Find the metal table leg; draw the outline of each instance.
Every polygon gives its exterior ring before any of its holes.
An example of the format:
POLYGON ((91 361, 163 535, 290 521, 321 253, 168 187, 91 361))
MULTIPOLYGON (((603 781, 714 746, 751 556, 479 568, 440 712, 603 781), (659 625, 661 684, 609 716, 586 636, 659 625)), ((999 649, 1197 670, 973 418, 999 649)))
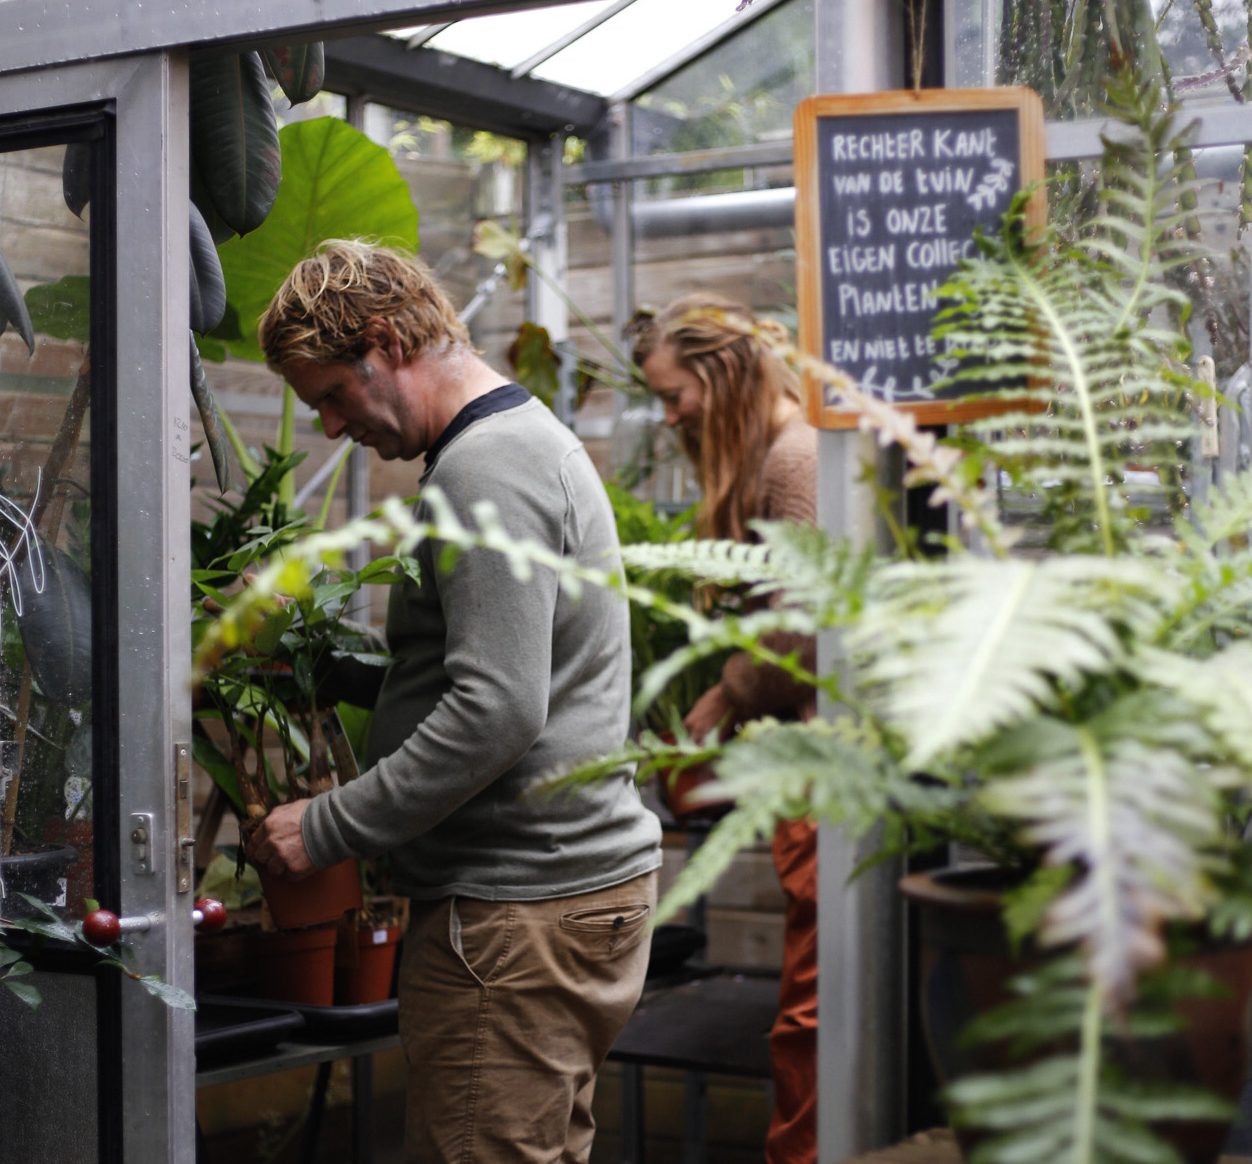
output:
POLYGON ((314 1164, 324 1111, 331 1069, 333 1064, 330 1060, 319 1064, 312 1097, 305 1125, 301 1158, 302 1164, 314 1164))
POLYGON ((645 1158, 644 1139, 645 1132, 644 1121, 643 1070, 641 1065, 633 1063, 622 1063, 622 1153, 623 1164, 642 1164, 645 1158))
POLYGON ((352 1078, 353 1096, 351 1126, 352 1132, 352 1159, 355 1164, 373 1164, 372 1140, 373 1060, 371 1054, 352 1058, 352 1078))

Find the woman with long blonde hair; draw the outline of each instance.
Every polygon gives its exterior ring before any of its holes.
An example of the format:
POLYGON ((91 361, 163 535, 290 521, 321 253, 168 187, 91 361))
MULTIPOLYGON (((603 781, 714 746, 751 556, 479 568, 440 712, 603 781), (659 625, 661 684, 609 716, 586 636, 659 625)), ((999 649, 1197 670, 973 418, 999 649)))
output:
MULTIPOLYGON (((678 298, 638 331, 633 356, 696 469, 702 493, 698 514, 698 531, 705 536, 752 542, 754 520, 816 521, 817 434, 804 419, 798 378, 768 341, 787 338, 782 324, 759 318, 744 305, 708 292, 678 298)), ((805 1164, 816 1161, 816 829, 810 821, 780 821, 771 846, 786 903, 779 1013, 769 1036, 774 1080, 774 1107, 766 1147, 769 1164, 805 1164)), ((757 663, 746 653, 736 653, 725 663, 720 680, 699 698, 683 720, 688 733, 700 740, 717 731, 724 737, 746 721, 766 715, 797 720, 815 712, 815 692, 776 667, 757 663)), ((781 634, 768 637, 767 645, 781 656, 797 652, 804 667, 814 670, 816 645, 812 638, 781 634)))

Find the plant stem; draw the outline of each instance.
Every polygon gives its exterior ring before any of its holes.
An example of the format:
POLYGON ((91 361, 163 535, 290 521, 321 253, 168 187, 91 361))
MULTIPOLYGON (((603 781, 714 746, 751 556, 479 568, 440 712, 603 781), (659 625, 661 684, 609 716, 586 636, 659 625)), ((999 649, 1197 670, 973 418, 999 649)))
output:
POLYGON ((1081 354, 1076 350, 1071 333, 1058 317, 1048 296, 1038 293, 1037 284, 1015 259, 1019 280, 1048 322, 1049 331, 1059 341, 1064 365, 1069 368, 1071 385, 1079 404, 1087 452, 1087 461, 1103 551, 1110 558, 1115 551, 1104 461, 1090 388, 1081 354))
MULTIPOLYGON (((294 417, 295 393, 289 384, 283 385, 282 409, 277 440, 277 449, 284 455, 291 454, 294 442, 294 417)), ((289 469, 279 480, 278 493, 279 500, 290 510, 294 508, 295 500, 295 485, 293 473, 289 469)))
POLYGON ((1083 1012, 1077 1093, 1075 1107, 1073 1164, 1091 1164, 1095 1159, 1095 1127, 1098 1102, 1102 1025, 1101 992, 1097 983, 1093 983, 1088 987, 1083 1012))

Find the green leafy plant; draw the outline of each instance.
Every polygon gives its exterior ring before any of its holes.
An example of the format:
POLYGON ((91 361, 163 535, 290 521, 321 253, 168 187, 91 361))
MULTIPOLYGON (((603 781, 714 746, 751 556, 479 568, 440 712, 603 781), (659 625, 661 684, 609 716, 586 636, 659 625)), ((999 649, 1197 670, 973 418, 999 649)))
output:
POLYGON ((321 117, 284 125, 275 136, 281 155, 282 178, 265 221, 249 234, 227 240, 218 246, 230 309, 229 323, 215 333, 232 354, 259 361, 263 358, 256 339, 256 323, 292 267, 328 238, 365 237, 415 252, 418 245, 418 214, 408 186, 385 149, 339 118, 321 117))
MULTIPOLYGON (((815 531, 762 526, 760 547, 713 543, 624 548, 628 563, 782 593, 776 610, 688 625, 689 643, 643 678, 641 700, 652 698, 681 668, 718 649, 749 644, 773 628, 839 634, 844 657, 835 672, 803 676, 792 660, 773 660, 825 691, 835 719, 804 724, 754 722, 718 750, 720 789, 737 803, 687 865, 662 905, 662 916, 704 893, 744 845, 769 837, 777 820, 808 815, 875 842, 875 857, 964 841, 1014 872, 1004 915, 1014 938, 1072 968, 1031 980, 1016 1019, 1000 1030, 1041 1051, 1031 1065, 959 1084, 951 1093, 955 1115, 990 1131, 979 1157, 1004 1161, 1170 1159, 1147 1127, 1149 1119, 1213 1114, 1219 1105, 1176 1092, 1127 1090, 1110 1049, 1117 1035, 1156 1023, 1142 1000, 1186 926, 1252 933, 1242 833, 1252 766, 1248 745, 1249 592, 1252 479, 1236 476, 1203 505, 1188 505, 1184 464, 1196 427, 1191 405, 1205 390, 1187 370, 1186 298, 1170 287, 1169 272, 1198 258, 1183 224, 1189 190, 1179 137, 1152 86, 1113 88, 1134 139, 1107 143, 1099 213, 1068 243, 1053 231, 1025 240, 1014 223, 953 278, 937 332, 959 363, 952 384, 985 389, 1006 409, 942 447, 805 355, 790 353, 797 364, 835 385, 866 426, 906 448, 910 483, 928 483, 959 510, 981 553, 951 543, 943 557, 873 562, 815 531), (1001 511, 982 479, 1010 485, 1014 506, 1001 511)), ((612 766, 604 757, 573 778, 612 766)))
MULTIPOLYGON (((355 755, 335 706, 343 695, 347 702, 368 702, 370 690, 376 691, 389 660, 367 629, 344 617, 347 606, 363 586, 393 583, 416 568, 411 560, 385 555, 354 571, 342 564, 322 571, 271 611, 250 641, 222 653, 200 687, 195 755, 245 821, 261 818, 272 806, 331 786, 332 769, 345 780, 355 773, 355 755), (203 728, 209 720, 219 721, 226 736, 222 745, 203 728), (267 749, 267 732, 278 760, 267 749)), ((303 455, 282 455, 267 449, 267 463, 238 502, 221 500, 211 521, 193 523, 193 639, 203 636, 231 601, 231 593, 268 562, 281 559, 290 546, 316 526, 282 500, 283 483, 303 455)))
MULTIPOLYGON (((26 950, 15 949, 4 941, 5 932, 17 931, 77 948, 92 955, 99 964, 116 970, 171 1008, 195 1010, 195 1001, 187 992, 153 975, 141 975, 131 967, 125 947, 116 942, 103 950, 84 937, 83 921, 66 921, 46 903, 29 895, 21 894, 31 917, 0 920, 0 984, 31 1009, 40 1005, 42 998, 37 986, 27 980, 34 971, 26 950)), ((88 909, 98 909, 97 902, 89 901, 88 909)))
MULTIPOLYGON (((630 760, 648 767, 683 755, 714 759, 722 791, 736 802, 666 894, 661 917, 703 894, 743 846, 768 838, 778 820, 810 816, 873 842, 872 860, 961 840, 1014 872, 1003 915, 1011 936, 1039 957, 1014 1006, 983 1024, 983 1033, 1035 1054, 1026 1064, 959 1081, 949 1093, 954 1116, 983 1129, 978 1158, 1016 1163, 1173 1160, 1150 1124, 1161 1118, 1209 1118, 1225 1109, 1209 1096, 1128 1082, 1115 1051, 1128 1035, 1158 1033, 1178 1024, 1177 998, 1198 985, 1174 966, 1170 952, 1201 931, 1243 940, 1252 934, 1252 866, 1242 840, 1252 776, 1251 718, 1252 474, 1230 478, 1201 505, 1188 501, 1185 462, 1202 385, 1187 371, 1186 304, 1166 276, 1199 257, 1186 247, 1187 169, 1176 164, 1182 142, 1154 87, 1123 84, 1112 90, 1132 137, 1106 146, 1099 213, 1062 241, 1054 227, 1029 239, 1013 221, 952 279, 938 332, 956 359, 955 386, 989 388, 1004 411, 946 444, 813 357, 781 348, 800 369, 827 382, 882 442, 900 444, 910 464, 905 483, 930 485, 934 502, 953 505, 974 550, 952 538, 942 556, 882 560, 815 529, 762 524, 760 544, 687 541, 624 545, 628 571, 682 573, 694 584, 741 588, 782 601, 716 616, 629 580, 571 570, 551 555, 508 537, 485 506, 468 529, 430 494, 432 521, 418 526, 400 505, 299 551, 313 562, 362 537, 410 544, 424 537, 506 553, 520 579, 540 564, 557 571, 567 589, 606 584, 682 625, 685 641, 641 677, 636 712, 641 716, 679 674, 724 650, 747 650, 824 692, 835 715, 807 723, 751 722, 729 741, 661 741, 649 733, 554 780, 592 779, 630 760), (815 675, 761 645, 774 630, 838 636, 840 664, 815 675)), ((216 635, 247 640, 261 623, 277 571, 214 628, 216 635)))
MULTIPOLYGON (((259 818, 274 804, 316 791, 355 772, 354 740, 364 735, 358 722, 365 713, 335 699, 334 683, 363 700, 376 688, 388 661, 371 635, 344 615, 363 586, 395 582, 413 563, 385 557, 354 571, 339 563, 275 611, 247 648, 224 652, 202 686, 195 754, 244 820, 259 818), (204 730, 208 720, 219 720, 225 739, 204 730)), ((407 185, 387 152, 340 119, 324 117, 288 124, 276 133, 282 176, 265 221, 248 234, 226 241, 219 247, 227 307, 221 324, 199 344, 206 357, 263 359, 256 337, 257 320, 291 268, 327 238, 366 236, 416 251, 418 215, 407 185)), ((299 537, 323 528, 352 443, 344 441, 317 515, 306 515, 296 507, 294 470, 304 456, 294 452, 295 396, 287 385, 273 447, 258 453, 245 445, 227 415, 220 421, 244 474, 245 486, 238 498, 217 500, 212 521, 193 524, 193 625, 198 635, 230 601, 230 592, 267 561, 279 559, 299 537)))

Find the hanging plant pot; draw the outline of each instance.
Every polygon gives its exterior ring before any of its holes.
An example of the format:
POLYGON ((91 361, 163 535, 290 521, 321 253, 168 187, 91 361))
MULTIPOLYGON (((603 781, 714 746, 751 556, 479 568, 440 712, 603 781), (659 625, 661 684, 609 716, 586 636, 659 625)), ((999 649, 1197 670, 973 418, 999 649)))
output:
MULTIPOLYGON (((919 1009, 932 1066, 945 1086, 968 1073, 999 1071, 1022 1065, 991 1046, 962 1044, 959 1036, 974 1018, 1013 998, 1008 982, 1039 960, 1013 954, 1003 930, 1001 890, 1008 888, 1004 871, 993 867, 936 870, 908 875, 899 883, 903 895, 918 907, 920 922, 919 1009)), ((1186 999, 1176 1004, 1185 1026, 1176 1033, 1152 1038, 1111 1040, 1110 1049, 1124 1075, 1135 1080, 1201 1088, 1234 1104, 1238 1100, 1246 1075, 1246 1029, 1252 995, 1252 945, 1208 942, 1178 960, 1190 969, 1203 972, 1222 987, 1222 997, 1186 999)), ((1188 1164, 1213 1164, 1219 1157, 1229 1126, 1222 1121, 1180 1120, 1152 1123, 1154 1132, 1174 1147, 1188 1164)), ((962 1129, 955 1130, 966 1159, 980 1137, 962 1129)))
POLYGON ((400 926, 358 927, 355 933, 355 965, 341 965, 336 967, 334 997, 335 1005, 356 1005, 379 1002, 390 997, 398 944, 403 931, 400 926))
POLYGON ((297 881, 276 877, 258 869, 264 899, 274 923, 280 929, 292 929, 336 922, 347 911, 362 908, 362 896, 359 867, 355 859, 348 859, 297 881))
POLYGON ((14 854, 0 858, 0 915, 13 918, 38 916, 18 895, 24 894, 54 906, 65 905, 67 871, 78 857, 77 850, 67 845, 49 845, 35 852, 14 854))
POLYGON ((334 993, 334 962, 337 926, 332 923, 303 929, 253 933, 248 944, 249 954, 256 970, 256 988, 259 996, 268 999, 319 1006, 332 1005, 334 993))

